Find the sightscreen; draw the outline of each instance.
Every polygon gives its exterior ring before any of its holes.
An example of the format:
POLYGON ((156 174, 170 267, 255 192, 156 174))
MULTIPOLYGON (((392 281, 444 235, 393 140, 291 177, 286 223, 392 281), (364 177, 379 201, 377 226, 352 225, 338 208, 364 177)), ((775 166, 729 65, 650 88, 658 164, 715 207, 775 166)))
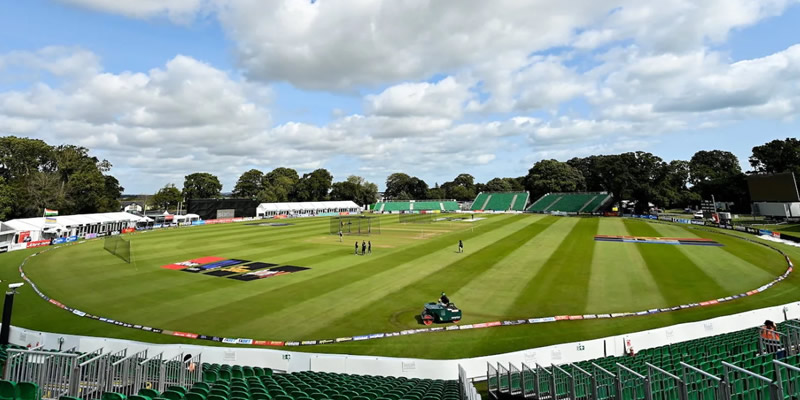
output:
POLYGON ((205 220, 219 218, 246 217, 255 217, 259 202, 251 199, 189 199, 187 202, 187 211, 190 213, 198 214, 200 218, 205 220), (220 217, 218 211, 222 211, 224 215, 229 215, 229 217, 220 217))
POLYGON ((748 177, 748 184, 750 193, 751 201, 756 202, 800 202, 795 176, 791 171, 786 173, 766 175, 753 175, 748 177))

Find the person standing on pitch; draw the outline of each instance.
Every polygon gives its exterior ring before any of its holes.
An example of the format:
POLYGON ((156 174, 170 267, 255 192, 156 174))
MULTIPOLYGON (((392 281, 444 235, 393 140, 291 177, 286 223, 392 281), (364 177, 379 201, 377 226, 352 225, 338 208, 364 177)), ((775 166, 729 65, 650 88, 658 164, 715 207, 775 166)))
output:
POLYGON ((458 253, 463 253, 463 244, 462 240, 459 240, 458 245, 458 253))
POLYGON ((366 242, 362 240, 362 255, 366 255, 366 242))
POLYGON ((358 255, 358 243, 356 240, 355 245, 355 253, 353 254, 358 255))
POLYGON ((341 243, 343 240, 343 232, 340 230, 338 234, 339 234, 339 237, 341 243))
POLYGON ((371 241, 368 241, 368 245, 367 250, 368 254, 371 254, 371 241))

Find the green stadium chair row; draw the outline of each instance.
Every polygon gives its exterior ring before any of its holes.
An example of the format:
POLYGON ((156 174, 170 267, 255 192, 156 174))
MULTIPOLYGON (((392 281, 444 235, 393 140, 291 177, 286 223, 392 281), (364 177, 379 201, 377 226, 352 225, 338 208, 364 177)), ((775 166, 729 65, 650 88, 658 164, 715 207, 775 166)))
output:
POLYGON ((29 382, 16 382, 4 380, 0 380, 0 400, 37 400, 40 398, 39 393, 39 389, 37 385, 29 382))
POLYGON ((527 205, 529 194, 526 192, 507 192, 485 193, 481 192, 474 200, 472 205, 471 210, 476 211, 523 211, 527 205))

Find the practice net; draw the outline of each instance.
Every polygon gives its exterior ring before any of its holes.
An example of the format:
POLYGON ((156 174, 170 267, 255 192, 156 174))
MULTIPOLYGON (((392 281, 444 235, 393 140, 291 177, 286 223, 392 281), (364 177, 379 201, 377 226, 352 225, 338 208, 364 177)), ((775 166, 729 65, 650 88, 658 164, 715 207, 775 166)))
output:
POLYGON ((330 234, 339 234, 340 231, 343 235, 362 235, 381 234, 380 219, 376 217, 356 216, 337 216, 330 218, 330 234))
POLYGON ((113 236, 109 236, 104 239, 104 249, 114 255, 118 257, 127 263, 131 263, 131 250, 130 241, 127 240, 118 235, 113 236))

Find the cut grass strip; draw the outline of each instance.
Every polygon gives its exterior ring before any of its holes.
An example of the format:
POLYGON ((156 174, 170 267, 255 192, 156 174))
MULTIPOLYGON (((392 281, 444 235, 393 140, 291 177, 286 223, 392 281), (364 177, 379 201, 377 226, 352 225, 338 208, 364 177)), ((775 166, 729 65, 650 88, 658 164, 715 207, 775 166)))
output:
MULTIPOLYGON (((623 246, 635 246, 640 252, 657 284, 662 296, 668 301, 670 306, 724 297, 730 294, 711 277, 695 264, 674 245, 652 244, 618 243, 623 246)), ((630 235, 652 237, 660 235, 648 222, 625 219, 624 223, 630 235)))
POLYGON ((536 224, 543 224, 544 230, 530 239, 523 245, 495 264, 455 293, 453 298, 459 299, 459 303, 466 304, 480 304, 482 309, 486 310, 481 315, 486 320, 503 318, 515 309, 514 303, 529 281, 534 277, 573 228, 580 220, 573 218, 560 218, 554 222, 548 221, 540 221, 536 224))
POLYGON ((583 314, 588 302, 588 289, 592 271, 591 267, 595 244, 594 237, 597 233, 599 222, 598 218, 581 218, 551 256, 535 276, 531 279, 515 301, 512 315, 516 318, 523 318, 533 316, 550 316, 562 314, 583 314))
MULTIPOLYGON (((607 242, 596 242, 592 263, 592 272, 589 287, 589 297, 587 313, 629 312, 633 304, 645 309, 664 307, 670 305, 662 295, 652 274, 648 269, 645 261, 636 245, 629 245, 625 243, 607 242)), ((600 219, 599 233, 605 235, 625 236, 629 234, 622 220, 617 218, 600 219)))
MULTIPOLYGON (((775 275, 757 267, 730 252, 725 250, 725 247, 739 248, 743 246, 753 247, 744 242, 738 241, 722 247, 712 247, 679 245, 675 246, 683 255, 712 279, 725 289, 726 295, 740 294, 773 280, 775 275), (741 279, 746 275, 747 279, 741 279)), ((662 235, 680 234, 684 237, 696 237, 695 233, 701 234, 701 231, 688 232, 680 226, 660 224, 652 224, 652 228, 662 235)), ((775 256, 780 256, 775 252, 775 256)))
MULTIPOLYGON (((410 284, 386 292, 383 298, 374 303, 363 305, 361 309, 347 317, 334 321, 332 325, 312 334, 317 337, 326 333, 337 336, 353 331, 351 326, 355 321, 368 333, 379 330, 389 322, 415 320, 415 316, 420 313, 424 303, 436 301, 441 291, 454 293, 474 279, 495 263, 500 262, 510 253, 541 232, 546 226, 555 222, 557 217, 547 217, 539 223, 529 223, 521 229, 512 231, 505 236, 499 238, 477 251, 460 254, 462 258, 431 274, 410 284), (395 313, 387 315, 387 310, 395 313)), ((468 314, 472 304, 459 303, 459 298, 450 298, 463 310, 465 323, 478 319, 468 314)), ((477 309, 480 304, 474 305, 477 309)))

